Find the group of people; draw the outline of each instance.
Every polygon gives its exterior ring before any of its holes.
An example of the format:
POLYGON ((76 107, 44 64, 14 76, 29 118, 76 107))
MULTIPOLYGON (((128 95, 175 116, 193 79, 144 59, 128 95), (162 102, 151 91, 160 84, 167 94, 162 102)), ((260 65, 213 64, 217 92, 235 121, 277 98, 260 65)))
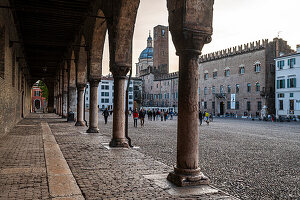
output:
MULTIPOLYGON (((139 112, 136 108, 133 112, 134 126, 135 127, 137 127, 137 122, 139 118, 140 120, 141 126, 144 126, 144 120, 146 115, 148 116, 148 120, 151 121, 159 120, 160 117, 161 121, 166 121, 170 115, 170 119, 172 120, 174 115, 174 112, 172 111, 166 111, 162 110, 160 111, 159 109, 155 110, 154 109, 152 110, 148 109, 146 112, 146 110, 142 108, 139 112)), ((129 111, 129 115, 131 115, 131 111, 129 111)))
POLYGON ((208 113, 209 112, 203 112, 203 114, 200 110, 199 113, 199 121, 201 126, 202 124, 203 119, 205 123, 206 121, 207 125, 209 125, 210 121, 213 121, 213 115, 208 113))

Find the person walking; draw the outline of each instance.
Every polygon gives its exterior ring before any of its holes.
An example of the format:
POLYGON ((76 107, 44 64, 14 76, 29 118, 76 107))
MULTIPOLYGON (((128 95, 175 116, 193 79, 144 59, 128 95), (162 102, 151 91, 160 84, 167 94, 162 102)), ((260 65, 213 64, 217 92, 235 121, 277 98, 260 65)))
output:
POLYGON ((201 111, 199 111, 199 120, 201 126, 202 124, 203 115, 201 111))
POLYGON ((164 113, 164 121, 168 120, 167 119, 168 113, 166 110, 164 113))
POLYGON ((107 122, 109 114, 108 108, 107 108, 103 111, 102 115, 104 116, 105 124, 107 124, 107 122))
POLYGON ((152 121, 152 111, 150 110, 148 110, 148 120, 152 121))
POLYGON ((137 121, 139 117, 139 115, 137 110, 136 108, 133 112, 134 126, 135 127, 137 127, 137 121))
POLYGON ((145 113, 143 109, 141 109, 139 113, 139 115, 141 126, 142 128, 144 125, 144 123, 145 113))
POLYGON ((205 120, 207 124, 208 126, 209 124, 209 113, 207 112, 205 112, 205 120))
POLYGON ((160 114, 161 120, 162 121, 163 121, 164 113, 163 109, 160 114))

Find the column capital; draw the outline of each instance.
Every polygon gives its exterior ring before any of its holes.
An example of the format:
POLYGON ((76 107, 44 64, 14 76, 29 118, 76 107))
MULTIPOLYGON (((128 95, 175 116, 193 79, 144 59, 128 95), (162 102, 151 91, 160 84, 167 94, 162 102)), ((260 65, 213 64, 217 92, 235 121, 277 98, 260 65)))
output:
POLYGON ((110 70, 112 73, 114 78, 126 78, 127 73, 129 72, 132 66, 128 64, 122 64, 118 65, 114 65, 114 66, 110 68, 110 70))
POLYGON ((77 84, 76 86, 78 90, 84 90, 84 89, 86 86, 86 84, 77 84))
POLYGON ((93 80, 89 80, 89 83, 91 87, 98 87, 100 80, 98 79, 91 79, 93 80))

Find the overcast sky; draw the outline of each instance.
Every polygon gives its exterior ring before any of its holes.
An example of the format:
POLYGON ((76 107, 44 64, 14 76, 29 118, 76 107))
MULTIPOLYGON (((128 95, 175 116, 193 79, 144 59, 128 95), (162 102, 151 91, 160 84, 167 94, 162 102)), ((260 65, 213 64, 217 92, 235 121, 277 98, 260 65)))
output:
MULTIPOLYGON (((279 34, 281 38, 288 41, 288 44, 294 49, 296 49, 296 45, 300 43, 300 27, 299 23, 300 15, 300 0, 215 0, 214 7, 213 32, 212 43, 205 45, 202 52, 205 54, 224 49, 238 45, 263 39, 267 39, 271 40, 279 34)), ((146 48, 146 42, 150 29, 152 34, 154 25, 168 25, 168 14, 166 4, 166 0, 141 0, 136 22, 133 44, 133 75, 135 75, 135 65, 142 50, 146 48)), ((175 54, 175 49, 170 36, 169 46, 170 72, 178 71, 178 58, 175 54)), ((104 52, 103 73, 105 75, 109 73, 109 67, 108 62, 109 60, 108 47, 107 39, 104 52)))

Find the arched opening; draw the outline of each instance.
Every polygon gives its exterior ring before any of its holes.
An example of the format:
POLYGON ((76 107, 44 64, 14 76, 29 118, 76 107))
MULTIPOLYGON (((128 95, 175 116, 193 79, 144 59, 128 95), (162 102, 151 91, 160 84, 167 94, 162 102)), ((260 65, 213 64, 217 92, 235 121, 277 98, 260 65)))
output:
POLYGON ((48 88, 44 82, 40 80, 37 80, 33 85, 31 89, 31 112, 47 112, 48 102, 48 96, 49 96, 48 92, 48 88))

